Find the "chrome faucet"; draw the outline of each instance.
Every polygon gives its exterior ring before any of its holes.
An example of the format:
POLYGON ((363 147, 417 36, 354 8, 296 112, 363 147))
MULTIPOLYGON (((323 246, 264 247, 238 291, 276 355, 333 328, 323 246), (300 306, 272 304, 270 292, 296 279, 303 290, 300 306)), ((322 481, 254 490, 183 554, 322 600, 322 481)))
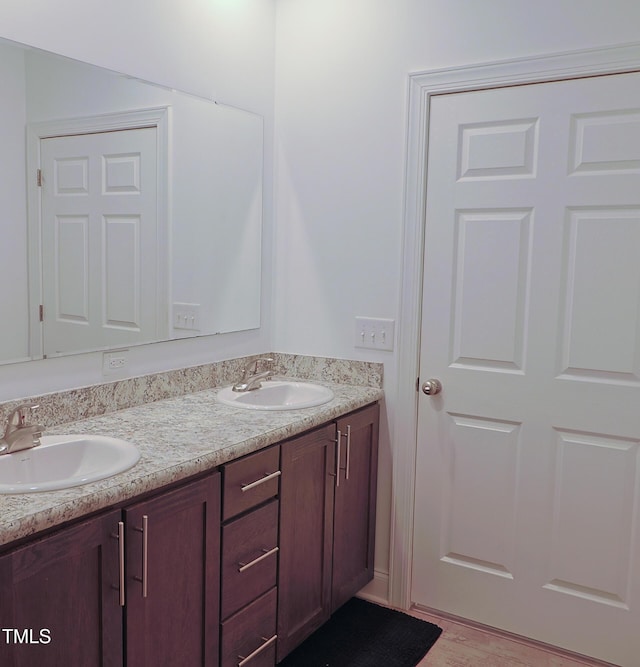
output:
POLYGON ((42 434, 43 426, 29 421, 29 415, 39 407, 37 404, 24 404, 19 406, 11 412, 6 422, 4 434, 0 442, 0 454, 7 454, 37 446, 41 443, 39 439, 42 434))
POLYGON ((233 385, 232 390, 238 392, 244 392, 259 389, 261 386, 261 380, 267 380, 274 374, 273 370, 267 369, 258 373, 259 363, 273 363, 273 359, 269 357, 260 357, 252 361, 243 371, 243 377, 239 382, 233 385))

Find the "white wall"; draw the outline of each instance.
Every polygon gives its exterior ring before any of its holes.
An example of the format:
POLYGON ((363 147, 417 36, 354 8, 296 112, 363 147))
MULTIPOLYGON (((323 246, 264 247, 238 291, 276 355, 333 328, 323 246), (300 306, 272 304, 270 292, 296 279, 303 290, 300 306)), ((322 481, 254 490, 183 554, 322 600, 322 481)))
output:
POLYGON ((0 5, 0 36, 141 78, 259 112, 270 106, 273 90, 274 0, 115 0, 105 3, 98 0, 28 0, 4 0, 0 5))
MULTIPOLYGON (((212 97, 221 102, 261 114, 265 119, 265 151, 262 324, 259 330, 131 348, 128 368, 125 375, 129 376, 271 350, 270 329, 273 220, 272 211, 272 149, 275 18, 275 0, 147 0, 103 2, 96 0, 63 0, 53 3, 48 0, 4 0, 0 5, 0 37, 30 45, 192 93, 212 97)), ((0 401, 104 381, 101 354, 85 354, 76 356, 0 366, 0 401)), ((11 312, 3 297, 3 313, 11 312)))
MULTIPOLYGON (((277 233, 274 320, 274 348, 290 352, 384 361, 387 414, 392 425, 397 381, 397 357, 394 353, 369 353, 353 348, 355 315, 397 318, 399 308, 407 106, 407 77, 410 72, 639 41, 640 3, 633 0, 385 0, 277 0, 276 101, 276 202, 277 233)), ((390 512, 392 449, 407 443, 390 443, 388 426, 383 423, 378 510, 379 515, 376 567, 386 570, 390 512)))

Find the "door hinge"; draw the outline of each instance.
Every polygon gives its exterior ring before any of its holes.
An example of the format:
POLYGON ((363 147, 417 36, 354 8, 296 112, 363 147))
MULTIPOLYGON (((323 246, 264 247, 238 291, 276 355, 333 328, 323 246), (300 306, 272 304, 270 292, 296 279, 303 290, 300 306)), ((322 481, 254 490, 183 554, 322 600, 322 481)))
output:
POLYGON ((40 187, 42 186, 42 171, 39 167, 37 170, 37 186, 40 187))
POLYGON ((41 303, 41 305, 39 305, 39 321, 42 322, 44 321, 44 307, 41 303))

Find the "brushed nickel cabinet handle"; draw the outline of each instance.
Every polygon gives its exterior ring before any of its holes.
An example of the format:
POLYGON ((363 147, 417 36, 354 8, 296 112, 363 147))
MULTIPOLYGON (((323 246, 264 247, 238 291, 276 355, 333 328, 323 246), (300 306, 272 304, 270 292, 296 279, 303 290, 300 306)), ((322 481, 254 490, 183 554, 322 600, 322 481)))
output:
POLYGON ((142 587, 142 592, 143 598, 146 598, 148 594, 148 515, 144 515, 142 519, 143 523, 142 525, 143 541, 143 564, 142 587))
POLYGON ((336 479, 336 488, 339 487, 340 460, 341 456, 341 444, 342 434, 339 429, 337 432, 337 441, 336 464, 336 471, 335 475, 336 479))
POLYGON ((270 638, 260 637, 263 639, 264 643, 246 657, 238 655, 240 662, 238 662, 238 667, 243 667, 250 661, 277 640, 277 634, 270 638))
POLYGON ((142 578, 134 577, 134 579, 142 583, 142 597, 145 598, 148 596, 148 515, 143 515, 142 520, 142 528, 133 528, 138 532, 142 533, 143 546, 142 553, 142 578))
POLYGON ((253 560, 247 563, 242 562, 238 563, 238 572, 241 573, 252 567, 260 562, 265 559, 279 551, 279 547, 277 546, 269 550, 264 548, 262 554, 253 560))
POLYGON ((349 480, 350 462, 350 458, 351 436, 351 425, 347 425, 347 431, 346 438, 347 442, 346 459, 345 480, 349 480))
POLYGON ((118 524, 118 535, 117 533, 119 556, 119 603, 121 607, 125 607, 125 529, 124 522, 120 521, 118 524))
POLYGON ((265 473, 265 476, 253 482, 245 484, 241 484, 241 490, 243 493, 256 487, 271 480, 276 478, 281 475, 281 471, 278 470, 272 473, 265 473))

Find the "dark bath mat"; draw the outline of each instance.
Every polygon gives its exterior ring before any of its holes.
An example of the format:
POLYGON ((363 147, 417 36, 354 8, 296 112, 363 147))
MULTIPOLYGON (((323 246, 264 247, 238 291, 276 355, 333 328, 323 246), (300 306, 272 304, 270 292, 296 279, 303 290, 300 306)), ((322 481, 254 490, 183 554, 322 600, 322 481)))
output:
POLYGON ((280 663, 278 667, 415 667, 439 637, 443 630, 437 626, 395 610, 390 609, 353 597, 331 617, 329 621, 308 638, 280 663))

